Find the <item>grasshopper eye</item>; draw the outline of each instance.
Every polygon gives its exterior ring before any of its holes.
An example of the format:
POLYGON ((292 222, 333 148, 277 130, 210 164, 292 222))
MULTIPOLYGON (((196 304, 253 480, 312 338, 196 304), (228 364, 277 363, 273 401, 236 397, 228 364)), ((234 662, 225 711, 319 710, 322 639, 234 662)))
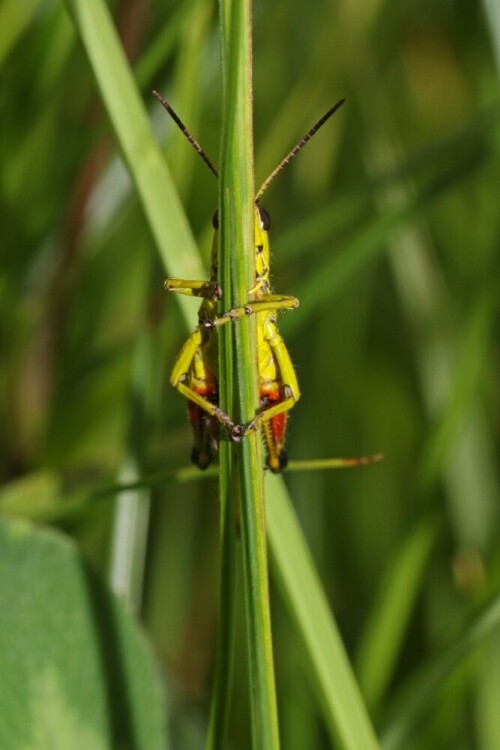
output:
POLYGON ((212 219, 212 224, 214 229, 218 229, 219 227, 219 215, 218 208, 214 213, 212 219))
POLYGON ((266 210, 259 206, 258 207, 261 227, 265 232, 269 231, 271 224, 271 219, 269 214, 266 210))

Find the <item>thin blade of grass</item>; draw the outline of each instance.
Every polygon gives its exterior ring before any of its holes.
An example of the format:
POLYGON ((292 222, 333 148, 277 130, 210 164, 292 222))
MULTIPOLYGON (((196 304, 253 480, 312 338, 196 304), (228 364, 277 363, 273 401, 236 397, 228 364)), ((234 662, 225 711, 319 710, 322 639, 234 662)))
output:
MULTIPOLYGON (((123 155, 140 198, 161 257, 169 275, 185 278, 203 278, 205 274, 198 252, 183 210, 160 150, 154 138, 132 74, 120 43, 106 4, 100 0, 66 0, 66 4, 73 18, 95 76, 96 81, 123 155)), ((179 294, 177 301, 190 325, 195 321, 195 311, 189 299, 179 294)))
POLYGON ((0 65, 1 65, 31 22, 38 8, 41 4, 40 0, 4 0, 0 7, 0 65))
MULTIPOLYGON (((221 157, 220 194, 220 235, 219 270, 225 308, 244 305, 254 284, 255 271, 254 232, 254 198, 251 45, 251 1, 221 0, 220 5, 224 108, 221 157)), ((252 747, 256 750, 278 750, 279 739, 270 620, 263 482, 263 454, 260 435, 253 434, 243 439, 238 451, 240 498, 241 540, 250 683, 252 747)), ((257 390, 255 318, 239 321, 236 326, 224 326, 219 337, 219 376, 220 404, 229 414, 235 414, 240 424, 246 424, 253 418, 258 403, 257 390)), ((221 446, 221 499, 226 500, 228 487, 233 486, 233 447, 221 446)), ((226 528, 226 533, 235 534, 235 529, 226 528)), ((229 502, 235 502, 234 492, 229 502)))
POLYGON ((273 570, 291 617, 304 648, 313 686, 319 702, 333 742, 339 742, 338 747, 344 750, 378 750, 379 746, 369 719, 339 633, 336 628, 300 528, 288 502, 283 480, 276 477, 267 477, 268 498, 267 509, 268 536, 273 570))

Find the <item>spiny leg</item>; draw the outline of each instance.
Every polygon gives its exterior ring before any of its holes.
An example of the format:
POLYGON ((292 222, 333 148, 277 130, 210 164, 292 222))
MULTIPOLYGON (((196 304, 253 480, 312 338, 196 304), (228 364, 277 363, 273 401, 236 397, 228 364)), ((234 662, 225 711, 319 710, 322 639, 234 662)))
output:
POLYGON ((285 441, 287 421, 287 412, 283 413, 262 423, 262 430, 267 452, 267 464, 270 470, 274 473, 280 473, 288 465, 288 459, 285 447, 285 441))
POLYGON ((254 417, 250 422, 245 425, 234 425, 231 431, 231 437, 233 441, 238 441, 259 429, 265 423, 280 415, 290 411, 297 402, 300 397, 300 393, 293 392, 289 385, 283 386, 286 395, 285 399, 276 403, 271 406, 267 406, 254 417))
POLYGON ((299 306, 299 302, 297 298, 288 295, 268 294, 255 301, 246 303, 246 305, 234 308, 226 312, 212 320, 202 321, 202 325, 208 329, 212 330, 228 323, 232 321, 263 312, 270 311, 291 310, 295 309, 299 306))
POLYGON ((276 394, 267 393, 264 408, 246 425, 236 425, 232 431, 232 440, 239 440, 263 427, 268 454, 268 465, 271 470, 276 473, 282 470, 286 464, 286 456, 283 446, 287 412, 291 410, 301 396, 297 379, 289 353, 274 321, 269 319, 265 328, 265 337, 269 345, 279 373, 279 379, 276 394), (283 421, 280 425, 279 417, 283 417, 283 421), (277 440, 277 433, 281 435, 281 439, 277 440))

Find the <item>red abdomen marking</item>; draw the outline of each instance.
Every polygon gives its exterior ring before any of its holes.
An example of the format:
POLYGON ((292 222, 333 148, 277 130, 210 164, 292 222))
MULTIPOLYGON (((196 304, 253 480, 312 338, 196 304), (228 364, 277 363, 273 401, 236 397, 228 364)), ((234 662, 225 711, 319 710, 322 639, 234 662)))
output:
POLYGON ((287 413, 285 412, 272 418, 271 421, 272 429, 275 441, 277 445, 281 445, 284 442, 286 429, 287 417, 287 413))
MULTIPOLYGON (((270 422, 274 441, 276 446, 280 446, 284 443, 287 421, 287 412, 283 413, 271 418, 270 422)), ((281 395, 277 387, 276 388, 266 390, 261 389, 260 393, 261 403, 263 406, 278 403, 282 400, 281 395)))

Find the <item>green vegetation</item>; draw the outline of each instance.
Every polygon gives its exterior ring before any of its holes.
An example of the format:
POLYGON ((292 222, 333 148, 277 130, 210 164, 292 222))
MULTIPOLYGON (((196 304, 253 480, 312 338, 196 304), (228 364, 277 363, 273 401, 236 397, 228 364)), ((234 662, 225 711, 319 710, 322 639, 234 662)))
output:
MULTIPOLYGON (((500 736, 500 635, 498 317, 499 306, 500 28, 491 3, 306 3, 256 2, 253 9, 254 142, 257 185, 330 105, 345 96, 347 103, 271 186, 263 202, 272 216, 273 288, 300 298, 300 309, 280 316, 279 327, 294 358, 303 396, 290 417, 288 451, 292 461, 384 453, 384 462, 355 469, 291 471, 283 477, 265 476, 275 679, 281 748, 357 750, 495 750, 500 736)), ((150 93, 153 87, 165 95, 223 173, 223 185, 239 180, 231 141, 240 91, 234 67, 226 68, 224 108, 220 34, 225 37, 225 60, 233 59, 227 30, 238 26, 229 9, 221 25, 216 5, 200 0, 182 2, 68 0, 64 3, 4 0, 0 3, 2 272, 1 276, 0 457, 0 746, 4 748, 159 748, 163 744, 184 750, 220 746, 227 730, 229 748, 261 750, 258 737, 275 736, 271 672, 256 678, 270 643, 252 644, 265 635, 265 590, 260 589, 263 631, 255 637, 248 583, 263 574, 249 569, 252 507, 220 506, 216 472, 201 473, 188 466, 192 440, 184 401, 167 383, 177 351, 196 321, 196 301, 163 292, 164 277, 204 278, 209 261, 212 215, 219 202, 217 182, 150 93), (255 685, 262 677, 268 706, 256 704, 255 685)), ((261 492, 253 464, 260 446, 245 439, 242 478, 261 492)), ((235 498, 229 453, 225 444, 223 498, 235 498)), ((223 332, 245 352, 245 322, 223 332)))

